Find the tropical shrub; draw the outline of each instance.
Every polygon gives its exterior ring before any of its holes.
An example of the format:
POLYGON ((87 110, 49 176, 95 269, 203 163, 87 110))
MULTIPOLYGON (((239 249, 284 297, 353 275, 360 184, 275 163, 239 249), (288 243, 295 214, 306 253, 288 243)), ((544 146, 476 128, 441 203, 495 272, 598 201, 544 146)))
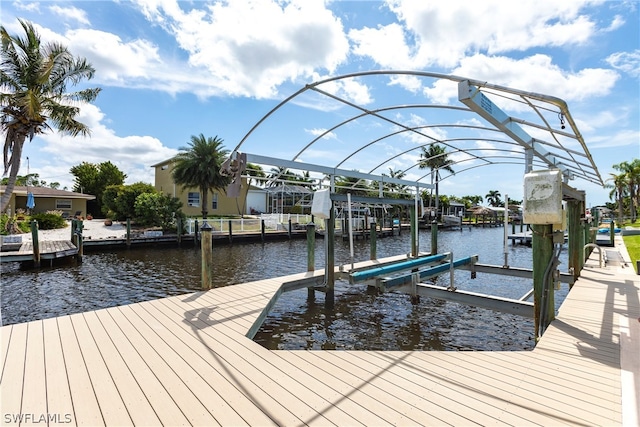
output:
POLYGON ((38 226, 40 230, 49 230, 63 228, 67 225, 65 220, 60 214, 51 212, 46 212, 42 213, 33 214, 30 219, 35 220, 38 222, 38 226))
POLYGON ((159 193, 143 193, 137 196, 134 206, 135 208, 135 217, 136 223, 145 226, 160 226, 164 232, 176 228, 175 222, 176 218, 180 217, 184 224, 185 216, 181 209, 182 203, 178 198, 172 197, 159 193))

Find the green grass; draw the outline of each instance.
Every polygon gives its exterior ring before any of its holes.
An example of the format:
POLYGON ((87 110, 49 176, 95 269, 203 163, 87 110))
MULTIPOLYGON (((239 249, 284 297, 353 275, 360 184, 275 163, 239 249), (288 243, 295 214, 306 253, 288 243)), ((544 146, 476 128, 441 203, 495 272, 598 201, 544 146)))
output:
POLYGON ((624 242, 631 259, 633 265, 637 274, 637 269, 636 260, 640 260, 640 235, 632 235, 628 236, 623 236, 624 242))

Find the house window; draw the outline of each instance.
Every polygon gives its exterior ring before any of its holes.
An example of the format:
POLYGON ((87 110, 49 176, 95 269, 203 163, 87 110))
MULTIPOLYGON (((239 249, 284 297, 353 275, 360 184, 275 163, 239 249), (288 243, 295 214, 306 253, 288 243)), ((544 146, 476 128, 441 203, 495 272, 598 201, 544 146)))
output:
POLYGON ((58 210, 70 210, 72 207, 72 201, 69 199, 56 199, 55 202, 55 209, 58 210))
POLYGON ((189 207, 199 207, 200 205, 200 194, 197 192, 189 192, 187 202, 189 207))
POLYGON ((213 210, 217 210, 218 208, 218 195, 216 192, 212 197, 212 208, 213 210))

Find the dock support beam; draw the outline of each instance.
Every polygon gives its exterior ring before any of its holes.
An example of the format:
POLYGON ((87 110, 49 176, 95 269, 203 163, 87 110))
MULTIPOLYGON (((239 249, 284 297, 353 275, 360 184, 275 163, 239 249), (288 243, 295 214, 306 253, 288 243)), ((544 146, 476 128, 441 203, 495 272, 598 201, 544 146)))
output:
POLYGON ((205 219, 201 227, 201 275, 202 289, 205 290, 211 289, 212 285, 212 267, 213 261, 212 250, 213 252, 212 243, 212 228, 205 219))
POLYGON ((577 200, 569 200, 567 203, 567 215, 568 237, 568 256, 569 268, 572 269, 574 280, 578 278, 582 267, 580 260, 583 254, 582 251, 583 244, 581 244, 581 223, 580 219, 581 215, 581 202, 577 200))
POLYGON ((535 335, 536 338, 540 337, 547 325, 554 319, 555 309, 553 294, 553 289, 550 284, 551 280, 544 281, 550 277, 545 277, 545 273, 551 261, 553 254, 553 225, 531 225, 532 231, 533 272, 534 304, 534 313, 535 335), (542 298, 546 291, 547 298, 542 298), (542 310, 543 302, 546 309, 542 310))
MULTIPOLYGON (((306 228, 307 246, 307 271, 311 272, 315 270, 315 224, 312 222, 307 224, 306 228)), ((315 291, 313 286, 307 287, 308 293, 308 301, 310 302, 315 300, 315 291)))
POLYGON ((437 241, 438 228, 438 224, 436 220, 433 220, 431 224, 431 254, 433 255, 438 253, 437 246, 438 246, 437 241))
POLYGON ((325 277, 326 281, 325 308, 333 310, 334 304, 335 271, 335 212, 333 204, 331 200, 330 213, 329 218, 326 223, 325 237, 327 240, 326 245, 327 253, 325 254, 326 258, 325 277))
POLYGON ((370 260, 376 260, 377 258, 377 225, 375 222, 370 224, 370 260))
POLYGON ((32 237, 33 253, 33 257, 34 267, 39 268, 41 263, 40 255, 38 235, 38 224, 36 220, 32 220, 30 224, 31 228, 32 237))

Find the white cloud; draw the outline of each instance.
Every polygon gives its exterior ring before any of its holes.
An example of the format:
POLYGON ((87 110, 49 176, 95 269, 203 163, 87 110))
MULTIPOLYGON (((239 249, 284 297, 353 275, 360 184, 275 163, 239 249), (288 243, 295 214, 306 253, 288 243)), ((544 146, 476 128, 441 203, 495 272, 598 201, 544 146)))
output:
MULTIPOLYGON (((611 91, 619 77, 617 73, 609 69, 591 68, 583 69, 576 72, 565 71, 553 63, 551 58, 546 55, 539 54, 520 59, 516 59, 505 57, 492 57, 479 54, 462 59, 459 67, 453 70, 452 74, 460 76, 467 76, 476 80, 486 80, 492 83, 520 90, 553 95, 566 101, 579 100, 591 97, 607 95, 611 91)), ((436 102, 446 102, 457 97, 457 84, 446 80, 440 80, 424 90, 425 95, 436 102)))
POLYGON ((13 3, 13 4, 16 8, 16 9, 25 11, 34 12, 39 12, 40 8, 40 3, 38 2, 29 1, 25 2, 18 0, 13 3))
POLYGON ((450 0, 446 2, 421 2, 409 0, 389 0, 385 3, 403 25, 404 29, 396 23, 377 27, 350 31, 349 36, 355 45, 354 50, 356 54, 370 57, 383 67, 400 68, 423 68, 431 66, 453 67, 466 55, 483 51, 489 54, 496 54, 512 51, 524 51, 533 47, 550 46, 581 45, 588 41, 597 29, 595 24, 588 16, 580 14, 580 9, 591 2, 587 0, 566 2, 532 0, 513 2, 506 2, 499 0, 483 0, 470 6, 467 0, 450 0))
POLYGON ((86 138, 66 136, 56 132, 37 136, 36 138, 42 146, 39 153, 30 152, 32 171, 39 173, 42 178, 48 181, 58 181, 64 186, 72 187, 71 181, 73 177, 68 173, 71 167, 84 162, 94 163, 111 162, 127 175, 126 184, 141 181, 153 184, 154 180, 153 169, 149 166, 172 157, 178 152, 174 149, 164 146, 162 142, 155 137, 134 135, 120 136, 104 124, 105 116, 96 105, 87 104, 82 106, 77 119, 88 126, 91 130, 91 136, 86 138))
POLYGON ((331 72, 347 58, 348 46, 341 21, 332 14, 321 1, 294 1, 288 2, 266 1, 218 2, 208 5, 206 10, 182 10, 183 3, 169 0, 162 1, 140 0, 136 2, 147 18, 159 24, 175 37, 179 46, 189 54, 189 63, 193 68, 207 70, 209 85, 216 91, 238 96, 273 97, 277 92, 277 87, 286 82, 309 78, 318 68, 331 72))
POLYGON ((90 22, 85 11, 82 10, 75 7, 61 7, 57 5, 49 6, 49 10, 54 14, 66 19, 74 20, 80 23, 89 26, 90 22))
POLYGON ((66 35, 69 50, 75 55, 86 57, 92 64, 96 70, 96 80, 109 84, 120 85, 127 83, 132 83, 130 79, 139 79, 148 80, 158 75, 154 70, 163 68, 157 47, 145 40, 136 40, 125 42, 117 35, 91 29, 69 30, 66 35))
POLYGON ((640 50, 636 49, 635 51, 631 52, 617 52, 611 55, 606 58, 606 62, 610 64, 612 67, 620 70, 627 73, 633 77, 640 77, 640 50))
POLYGON ((306 132, 316 137, 323 135, 324 140, 325 139, 337 139, 337 135, 333 132, 330 132, 326 133, 328 129, 315 128, 313 129, 305 129, 305 133, 306 132))

